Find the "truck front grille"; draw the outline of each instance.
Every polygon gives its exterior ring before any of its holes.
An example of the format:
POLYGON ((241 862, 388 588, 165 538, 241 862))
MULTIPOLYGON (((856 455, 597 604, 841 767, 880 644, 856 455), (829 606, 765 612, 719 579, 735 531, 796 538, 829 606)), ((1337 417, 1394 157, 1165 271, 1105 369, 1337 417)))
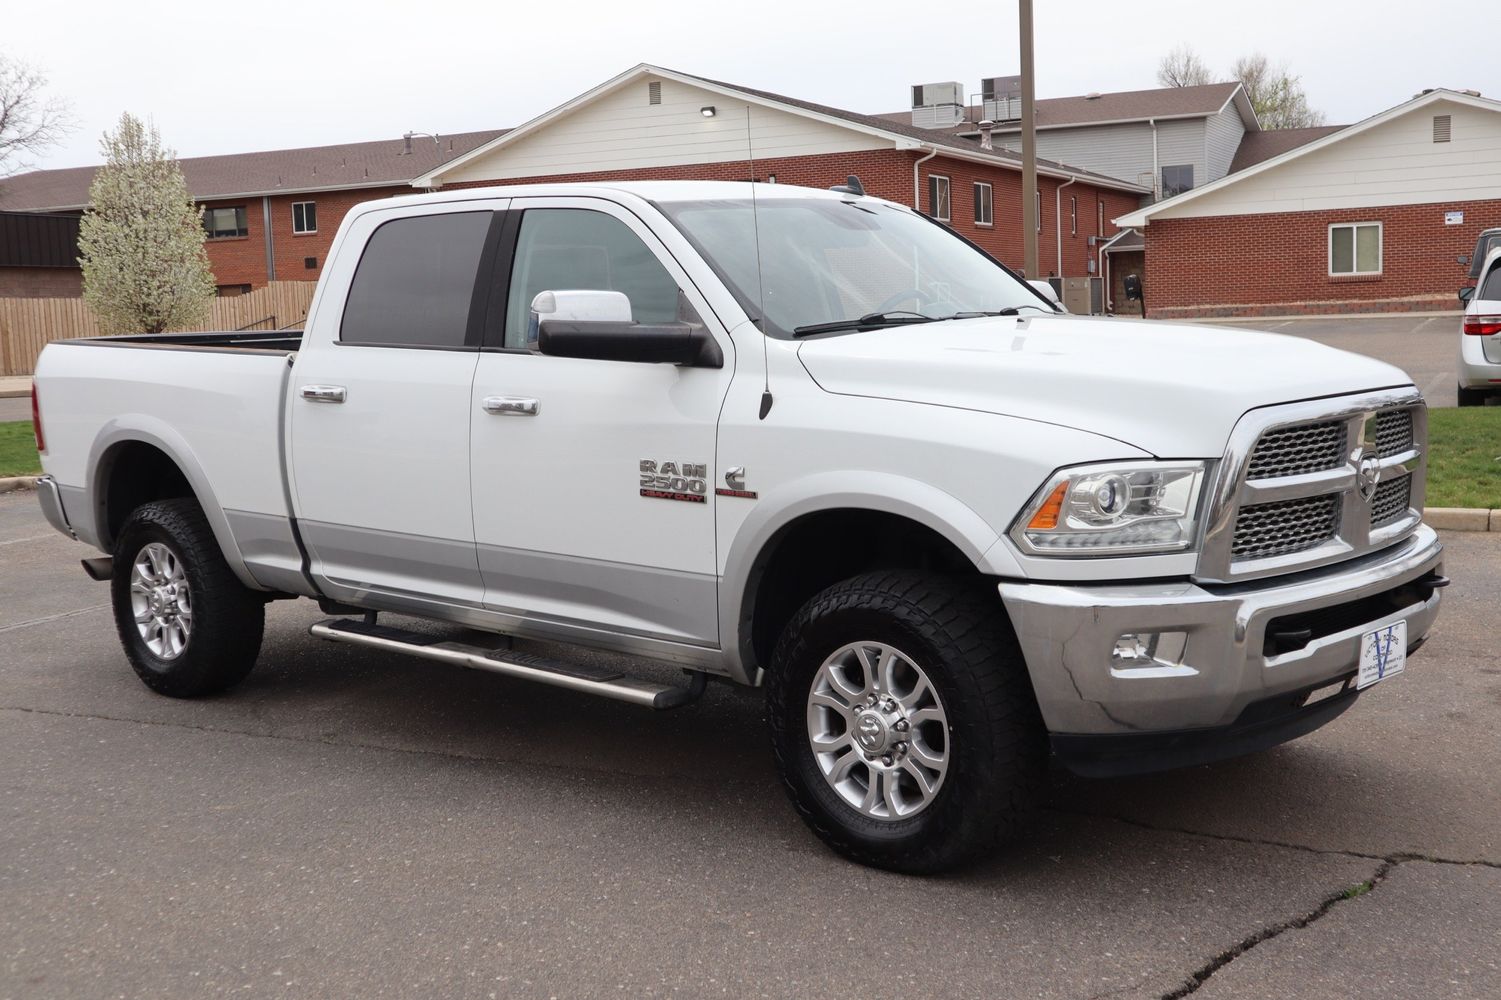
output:
POLYGON ((1305 474, 1335 468, 1345 459, 1343 453, 1346 437, 1345 423, 1338 421, 1324 421, 1277 429, 1269 432, 1260 439, 1248 464, 1247 478, 1253 480, 1268 479, 1305 474))
POLYGON ((1389 545, 1413 532, 1420 522, 1425 466, 1426 411, 1416 390, 1407 389, 1250 411, 1238 424, 1222 467, 1197 572, 1200 579, 1227 581, 1288 572, 1349 558, 1389 545))
POLYGON ((1333 537, 1338 526, 1340 507, 1338 495, 1328 494, 1243 507, 1237 518, 1231 556, 1236 559, 1254 559, 1302 551, 1323 543, 1333 537))

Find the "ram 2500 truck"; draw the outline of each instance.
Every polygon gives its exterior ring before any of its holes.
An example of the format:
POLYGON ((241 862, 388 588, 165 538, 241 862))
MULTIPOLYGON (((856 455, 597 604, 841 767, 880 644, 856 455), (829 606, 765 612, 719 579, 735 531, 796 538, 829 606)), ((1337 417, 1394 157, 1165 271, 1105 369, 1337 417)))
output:
POLYGON ((832 848, 865 863, 917 873, 975 858, 1017 827, 1052 761, 1090 776, 1192 764, 1263 748, 1311 731, 1348 709, 1365 687, 1399 672, 1433 625, 1444 580, 1438 537, 1423 522, 1426 406, 1401 370, 1295 338, 1069 315, 974 245, 911 209, 846 189, 668 182, 473 189, 369 202, 344 219, 301 334, 156 335, 59 342, 46 347, 36 371, 41 504, 54 527, 104 552, 84 566, 109 585, 125 656, 150 689, 180 698, 224 690, 244 677, 257 657, 267 601, 311 597, 334 617, 311 628, 317 637, 521 677, 662 709, 692 701, 710 675, 765 689, 773 752, 796 809, 832 848), (507 637, 545 639, 679 665, 687 674, 677 686, 510 646, 507 637))

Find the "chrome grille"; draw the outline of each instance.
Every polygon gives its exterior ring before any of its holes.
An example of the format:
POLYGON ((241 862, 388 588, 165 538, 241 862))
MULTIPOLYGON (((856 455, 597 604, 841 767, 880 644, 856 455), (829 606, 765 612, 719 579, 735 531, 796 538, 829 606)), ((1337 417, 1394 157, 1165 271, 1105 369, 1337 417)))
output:
POLYGON ((1251 457, 1247 470, 1247 479, 1258 480, 1298 475, 1337 468, 1344 459, 1347 430, 1344 422, 1332 420, 1275 429, 1262 436, 1251 457))
POLYGON ((1412 414, 1409 409, 1383 411, 1378 415, 1376 425, 1376 440, 1378 455, 1385 458, 1411 449, 1413 442, 1412 414))
POLYGON ((1425 492, 1427 412, 1416 389, 1379 391, 1251 410, 1235 426, 1216 482, 1196 574, 1199 580, 1229 582, 1303 570, 1372 552, 1406 538, 1418 527, 1425 492))
POLYGON ((1406 514, 1410 506, 1411 490, 1412 484, 1410 475, 1405 475, 1400 478, 1381 483, 1378 487, 1371 501, 1371 524, 1373 528, 1381 527, 1397 520, 1406 514))
POLYGON ((1316 546, 1334 537, 1339 523, 1340 499, 1339 494, 1328 494, 1242 507, 1237 519, 1232 548, 1232 556, 1237 559, 1255 559, 1303 551, 1316 546))

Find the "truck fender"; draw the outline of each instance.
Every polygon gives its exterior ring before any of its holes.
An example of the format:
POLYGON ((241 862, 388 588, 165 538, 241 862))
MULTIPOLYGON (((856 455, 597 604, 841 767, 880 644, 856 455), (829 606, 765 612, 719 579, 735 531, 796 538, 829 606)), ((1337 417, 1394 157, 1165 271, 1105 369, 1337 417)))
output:
POLYGON ((859 509, 898 515, 928 527, 944 537, 983 573, 1000 575, 1018 572, 1013 562, 1003 566, 991 565, 997 553, 1006 553, 1004 547, 994 545, 1000 535, 983 517, 954 496, 926 483, 887 473, 859 471, 816 473, 762 492, 753 510, 739 527, 726 557, 719 593, 720 630, 726 663, 732 676, 746 683, 760 683, 759 670, 748 666, 755 661, 750 652, 751 634, 742 625, 753 575, 768 546, 781 530, 806 515, 828 510, 859 509))
POLYGON ((199 461, 187 441, 176 431, 162 420, 142 414, 132 414, 111 419, 104 425, 91 446, 88 459, 89 479, 89 498, 92 510, 93 542, 97 547, 107 550, 114 540, 108 537, 107 505, 108 499, 107 478, 112 470, 103 459, 115 445, 138 442, 153 446, 169 457, 184 474, 210 526, 229 567, 246 587, 256 590, 263 589, 249 573, 224 512, 217 500, 199 461))

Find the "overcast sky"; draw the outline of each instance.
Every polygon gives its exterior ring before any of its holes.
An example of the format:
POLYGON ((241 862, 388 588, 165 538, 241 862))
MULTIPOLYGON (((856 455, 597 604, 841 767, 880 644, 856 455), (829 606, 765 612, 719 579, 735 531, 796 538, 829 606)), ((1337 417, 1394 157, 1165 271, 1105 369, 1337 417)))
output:
MULTIPOLYGON (((0 22, 0 53, 30 62, 50 79, 50 93, 70 101, 79 126, 64 144, 35 160, 39 168, 98 163, 98 136, 125 111, 152 118, 181 157, 399 137, 406 130, 448 133, 518 125, 641 61, 863 112, 902 110, 915 83, 957 80, 974 92, 981 77, 1018 73, 1016 5, 1007 1, 958 5, 871 0, 845 3, 581 0, 400 3, 342 0, 221 4, 208 0, 75 0, 65 3, 7 0, 0 22)), ((1243 53, 1259 49, 1301 75, 1313 105, 1332 123, 1350 123, 1400 102, 1426 87, 1472 88, 1501 98, 1501 65, 1495 57, 1496 31, 1475 32, 1482 18, 1501 25, 1501 16, 1479 4, 1432 0, 1416 4, 1259 0, 1258 4, 1141 0, 1134 3, 1036 0, 1037 96, 1042 97, 1153 87, 1158 58, 1178 43, 1189 43, 1221 74, 1243 53)))

